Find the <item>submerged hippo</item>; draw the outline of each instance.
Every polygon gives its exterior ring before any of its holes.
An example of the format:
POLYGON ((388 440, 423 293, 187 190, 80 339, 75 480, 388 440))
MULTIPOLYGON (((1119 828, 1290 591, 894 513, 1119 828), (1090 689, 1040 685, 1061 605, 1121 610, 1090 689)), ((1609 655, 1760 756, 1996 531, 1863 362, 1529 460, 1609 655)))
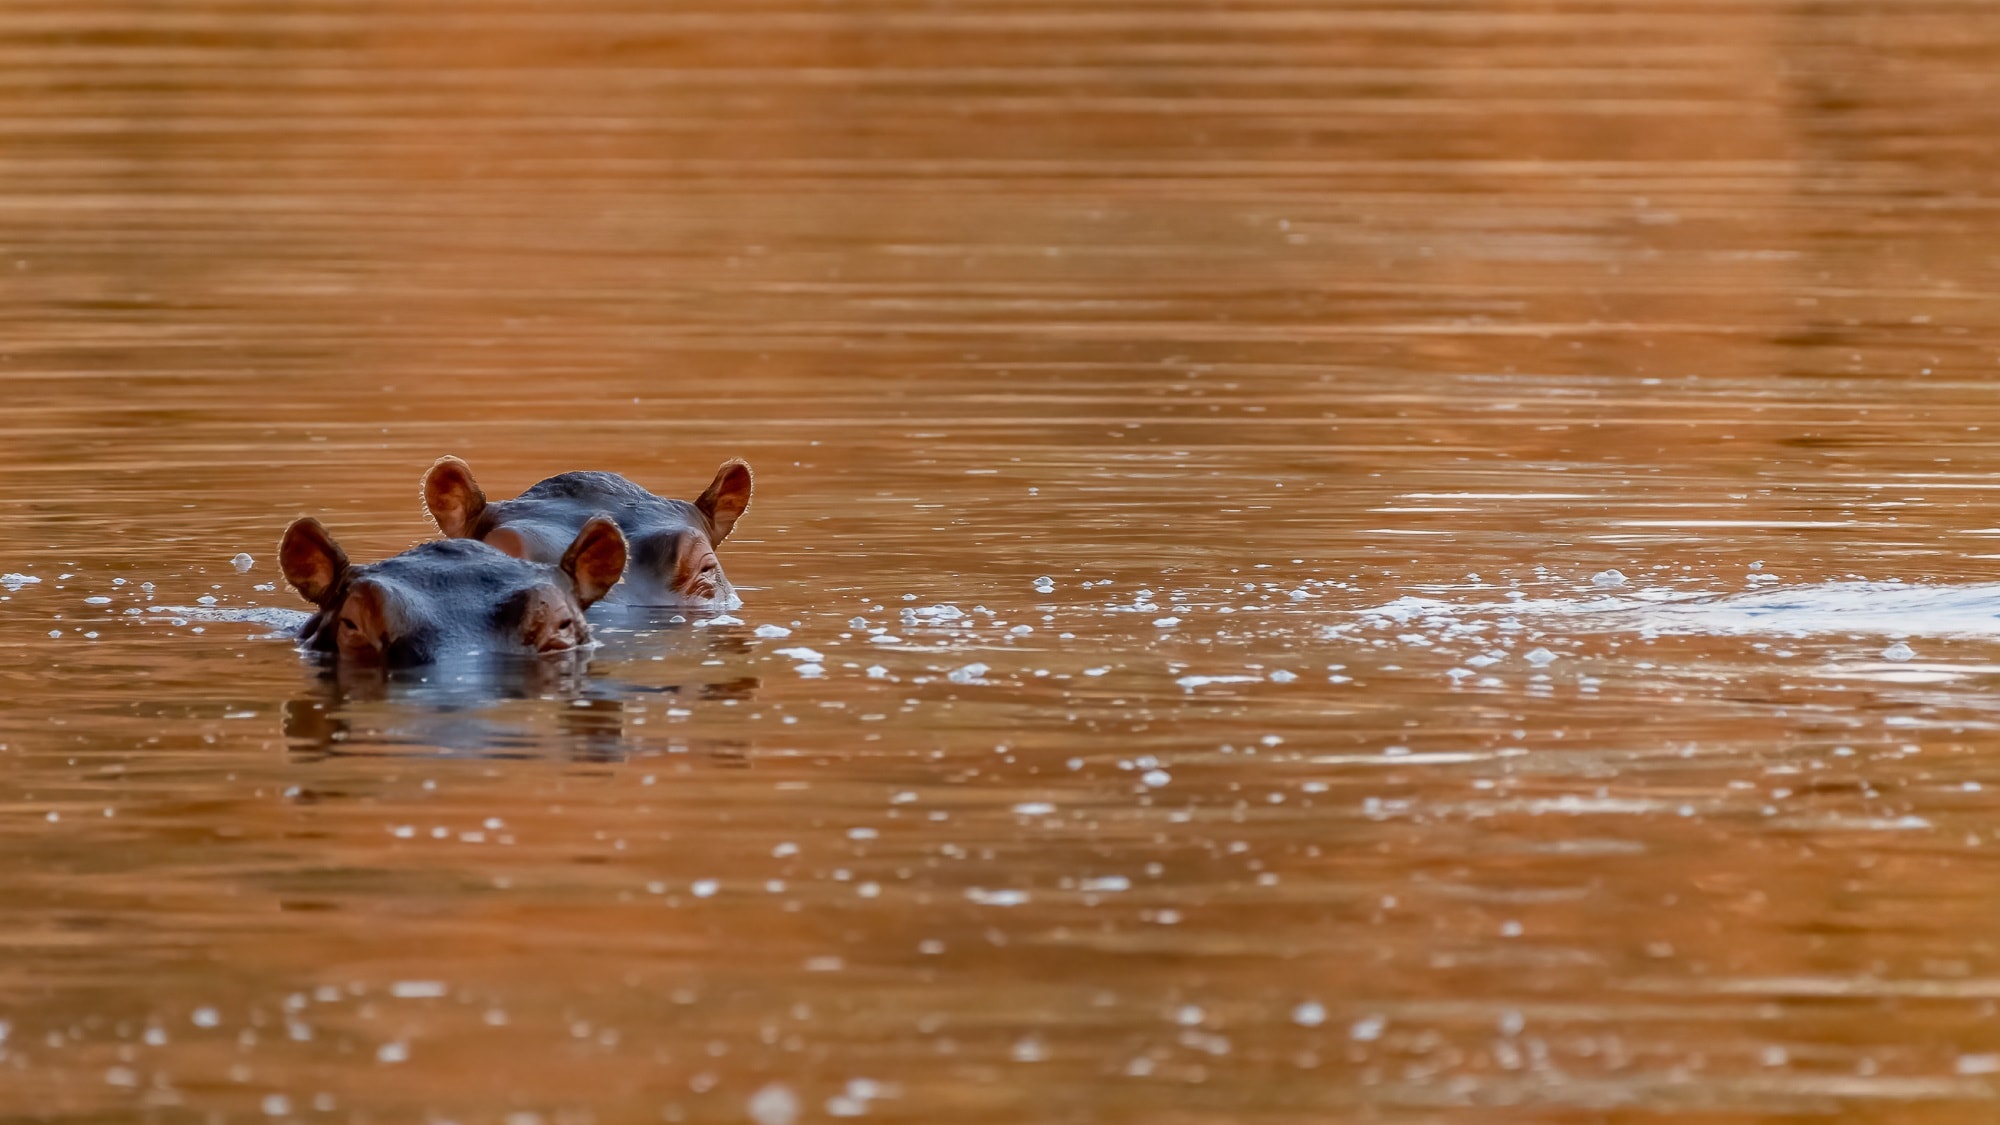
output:
POLYGON ((584 521, 554 564, 524 561, 478 542, 444 541, 426 543, 380 562, 355 567, 318 521, 303 517, 289 526, 280 546, 281 569, 288 582, 319 609, 298 632, 302 647, 318 652, 337 653, 345 661, 392 666, 424 664, 452 656, 561 653, 589 642, 583 611, 617 584, 626 562, 627 543, 613 520, 600 517, 584 521))
POLYGON ((715 549, 725 540, 750 503, 753 482, 750 467, 740 459, 723 463, 706 491, 692 502, 663 498, 614 473, 572 472, 544 479, 513 500, 488 501, 464 460, 446 455, 425 474, 423 489, 426 507, 443 534, 453 539, 478 539, 520 559, 552 563, 587 520, 602 512, 615 520, 631 546, 628 570, 607 601, 624 604, 729 609, 741 604, 718 562, 715 549))

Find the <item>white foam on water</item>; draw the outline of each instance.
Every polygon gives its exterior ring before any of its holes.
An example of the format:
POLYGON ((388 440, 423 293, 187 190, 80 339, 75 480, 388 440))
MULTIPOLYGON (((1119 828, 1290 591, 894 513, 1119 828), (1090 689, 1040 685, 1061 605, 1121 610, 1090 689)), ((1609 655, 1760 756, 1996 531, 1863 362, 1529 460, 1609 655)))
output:
POLYGON ((748 1116, 758 1125, 793 1125, 799 1119, 801 1103, 797 1095, 787 1086, 778 1082, 772 1082, 758 1089, 750 1098, 747 1107, 748 1116))
POLYGON ((1906 684, 1935 684, 1959 682, 1976 675, 2000 674, 2000 666, 1978 664, 1962 665, 1944 665, 1930 664, 1914 665, 1861 663, 1850 665, 1836 665, 1813 669, 1815 678, 1860 680, 1906 684))
POLYGON ((1397 755, 1327 755, 1311 757, 1305 760, 1313 764, 1330 765, 1362 765, 1395 766, 1444 764, 1460 764, 1493 760, 1504 755, 1481 752, 1428 752, 1397 755))
MULTIPOLYGON (((1655 588, 1604 596, 1456 603, 1434 598, 1408 596, 1356 612, 1359 626, 1381 628, 1418 622, 1435 633, 1491 617, 1484 625, 1504 625, 1507 618, 1535 619, 1538 626, 1578 632, 1643 632, 1656 635, 1769 635, 1798 637, 1835 634, 1856 634, 1887 637, 2000 637, 2000 582, 1938 587, 1892 582, 1846 581, 1763 589, 1724 595, 1655 588)), ((1899 642, 1884 653, 1891 660, 1913 649, 1899 642)), ((1330 626, 1334 635, 1348 633, 1354 625, 1330 626)))
POLYGON ((1262 676, 1252 675, 1230 674, 1226 675, 1189 675, 1180 677, 1174 682, 1188 692, 1200 687, 1216 684, 1233 684, 1262 682, 1262 676))
POLYGON ((170 614, 176 618, 215 622, 238 622, 264 625, 277 630, 296 632, 312 616, 308 612, 276 607, 245 607, 217 608, 206 606, 147 606, 146 612, 156 614, 170 614))

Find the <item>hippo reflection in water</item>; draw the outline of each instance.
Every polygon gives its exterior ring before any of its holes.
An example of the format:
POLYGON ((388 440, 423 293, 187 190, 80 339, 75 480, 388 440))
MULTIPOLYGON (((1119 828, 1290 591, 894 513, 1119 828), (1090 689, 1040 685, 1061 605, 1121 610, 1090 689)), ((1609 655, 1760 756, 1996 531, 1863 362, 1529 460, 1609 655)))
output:
POLYGON ((456 657, 566 652, 589 642, 583 611, 616 585, 627 561, 626 541, 611 518, 587 518, 553 564, 525 561, 478 542, 444 541, 426 543, 378 563, 354 566, 318 521, 304 517, 289 526, 280 547, 281 568, 288 582, 319 609, 298 632, 302 648, 323 653, 338 653, 343 662, 405 667, 456 657))
MULTIPOLYGON (((718 765, 746 765, 749 743, 739 734, 726 731, 693 739, 676 727, 645 723, 648 707, 686 706, 697 701, 754 700, 762 681, 683 661, 680 672, 651 663, 620 661, 617 640, 598 649, 540 658, 400 670, 338 662, 325 675, 314 677, 282 707, 283 730, 290 753, 300 761, 359 756, 403 755, 492 758, 551 758, 603 762, 692 751, 718 765), (591 660, 608 656, 611 663, 653 674, 647 679, 621 678, 590 669, 591 660)), ((653 633, 645 644, 624 642, 631 653, 651 653, 662 638, 653 633)), ((713 650, 713 637, 698 637, 702 652, 713 650)), ((698 639, 682 634, 692 647, 698 639)))
POLYGON ((452 539, 478 539, 520 559, 552 564, 587 520, 602 512, 615 520, 630 544, 630 562, 624 577, 607 598, 610 603, 726 610, 742 604, 721 568, 714 549, 726 539, 752 499, 752 473, 745 461, 732 460, 722 465, 707 490, 692 502, 663 498, 612 472, 571 472, 544 479, 513 500, 488 501, 465 462, 449 455, 436 462, 423 478, 426 507, 442 532, 452 539))

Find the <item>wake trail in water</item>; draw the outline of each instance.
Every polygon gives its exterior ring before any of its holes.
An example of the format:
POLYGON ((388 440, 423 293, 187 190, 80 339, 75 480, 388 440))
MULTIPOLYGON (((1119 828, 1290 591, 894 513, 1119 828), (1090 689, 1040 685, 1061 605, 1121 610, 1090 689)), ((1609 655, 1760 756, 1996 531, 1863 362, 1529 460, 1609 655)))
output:
POLYGON ((312 616, 307 612, 276 607, 150 606, 146 608, 150 614, 169 616, 176 620, 224 623, 242 623, 260 625, 271 629, 273 637, 292 638, 312 616))
MULTIPOLYGON (((1899 582, 1834 582, 1723 595, 1662 589, 1573 599, 1520 597, 1497 601, 1459 602, 1412 596, 1358 611, 1357 625, 1379 627, 1386 623, 1430 627, 1449 634, 1473 623, 1506 628, 1511 624, 1569 632, 1634 632, 1644 635, 1757 635, 1797 637, 1838 634, 1908 637, 2000 637, 2000 582, 1955 586, 1919 586, 1899 582)), ((1335 626, 1329 631, 1337 634, 1355 626, 1335 626)))

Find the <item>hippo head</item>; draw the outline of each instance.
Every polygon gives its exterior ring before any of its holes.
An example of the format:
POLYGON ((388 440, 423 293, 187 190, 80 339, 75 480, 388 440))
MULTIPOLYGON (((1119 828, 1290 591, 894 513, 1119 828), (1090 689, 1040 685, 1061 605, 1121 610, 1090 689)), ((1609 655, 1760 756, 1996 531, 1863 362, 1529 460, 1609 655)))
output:
POLYGON ((554 565, 520 560, 478 542, 431 541, 374 564, 354 566, 318 521, 305 517, 290 525, 280 546, 281 568, 288 582, 319 609, 299 631, 303 648, 337 653, 343 661, 404 667, 470 655, 540 654, 567 651, 590 641, 583 611, 617 584, 626 562, 627 544, 615 523, 607 517, 587 519, 554 565))
POLYGON ((478 539, 516 558, 554 563, 585 521, 602 512, 614 519, 631 546, 625 578, 606 599, 614 603, 720 609, 741 605, 717 558, 716 548, 727 538, 750 503, 753 485, 750 467, 740 459, 723 463, 706 491, 692 502, 659 497, 616 473, 573 472, 547 478, 512 500, 489 501, 463 460, 447 456, 435 463, 424 478, 424 504, 441 531, 451 539, 478 539))

